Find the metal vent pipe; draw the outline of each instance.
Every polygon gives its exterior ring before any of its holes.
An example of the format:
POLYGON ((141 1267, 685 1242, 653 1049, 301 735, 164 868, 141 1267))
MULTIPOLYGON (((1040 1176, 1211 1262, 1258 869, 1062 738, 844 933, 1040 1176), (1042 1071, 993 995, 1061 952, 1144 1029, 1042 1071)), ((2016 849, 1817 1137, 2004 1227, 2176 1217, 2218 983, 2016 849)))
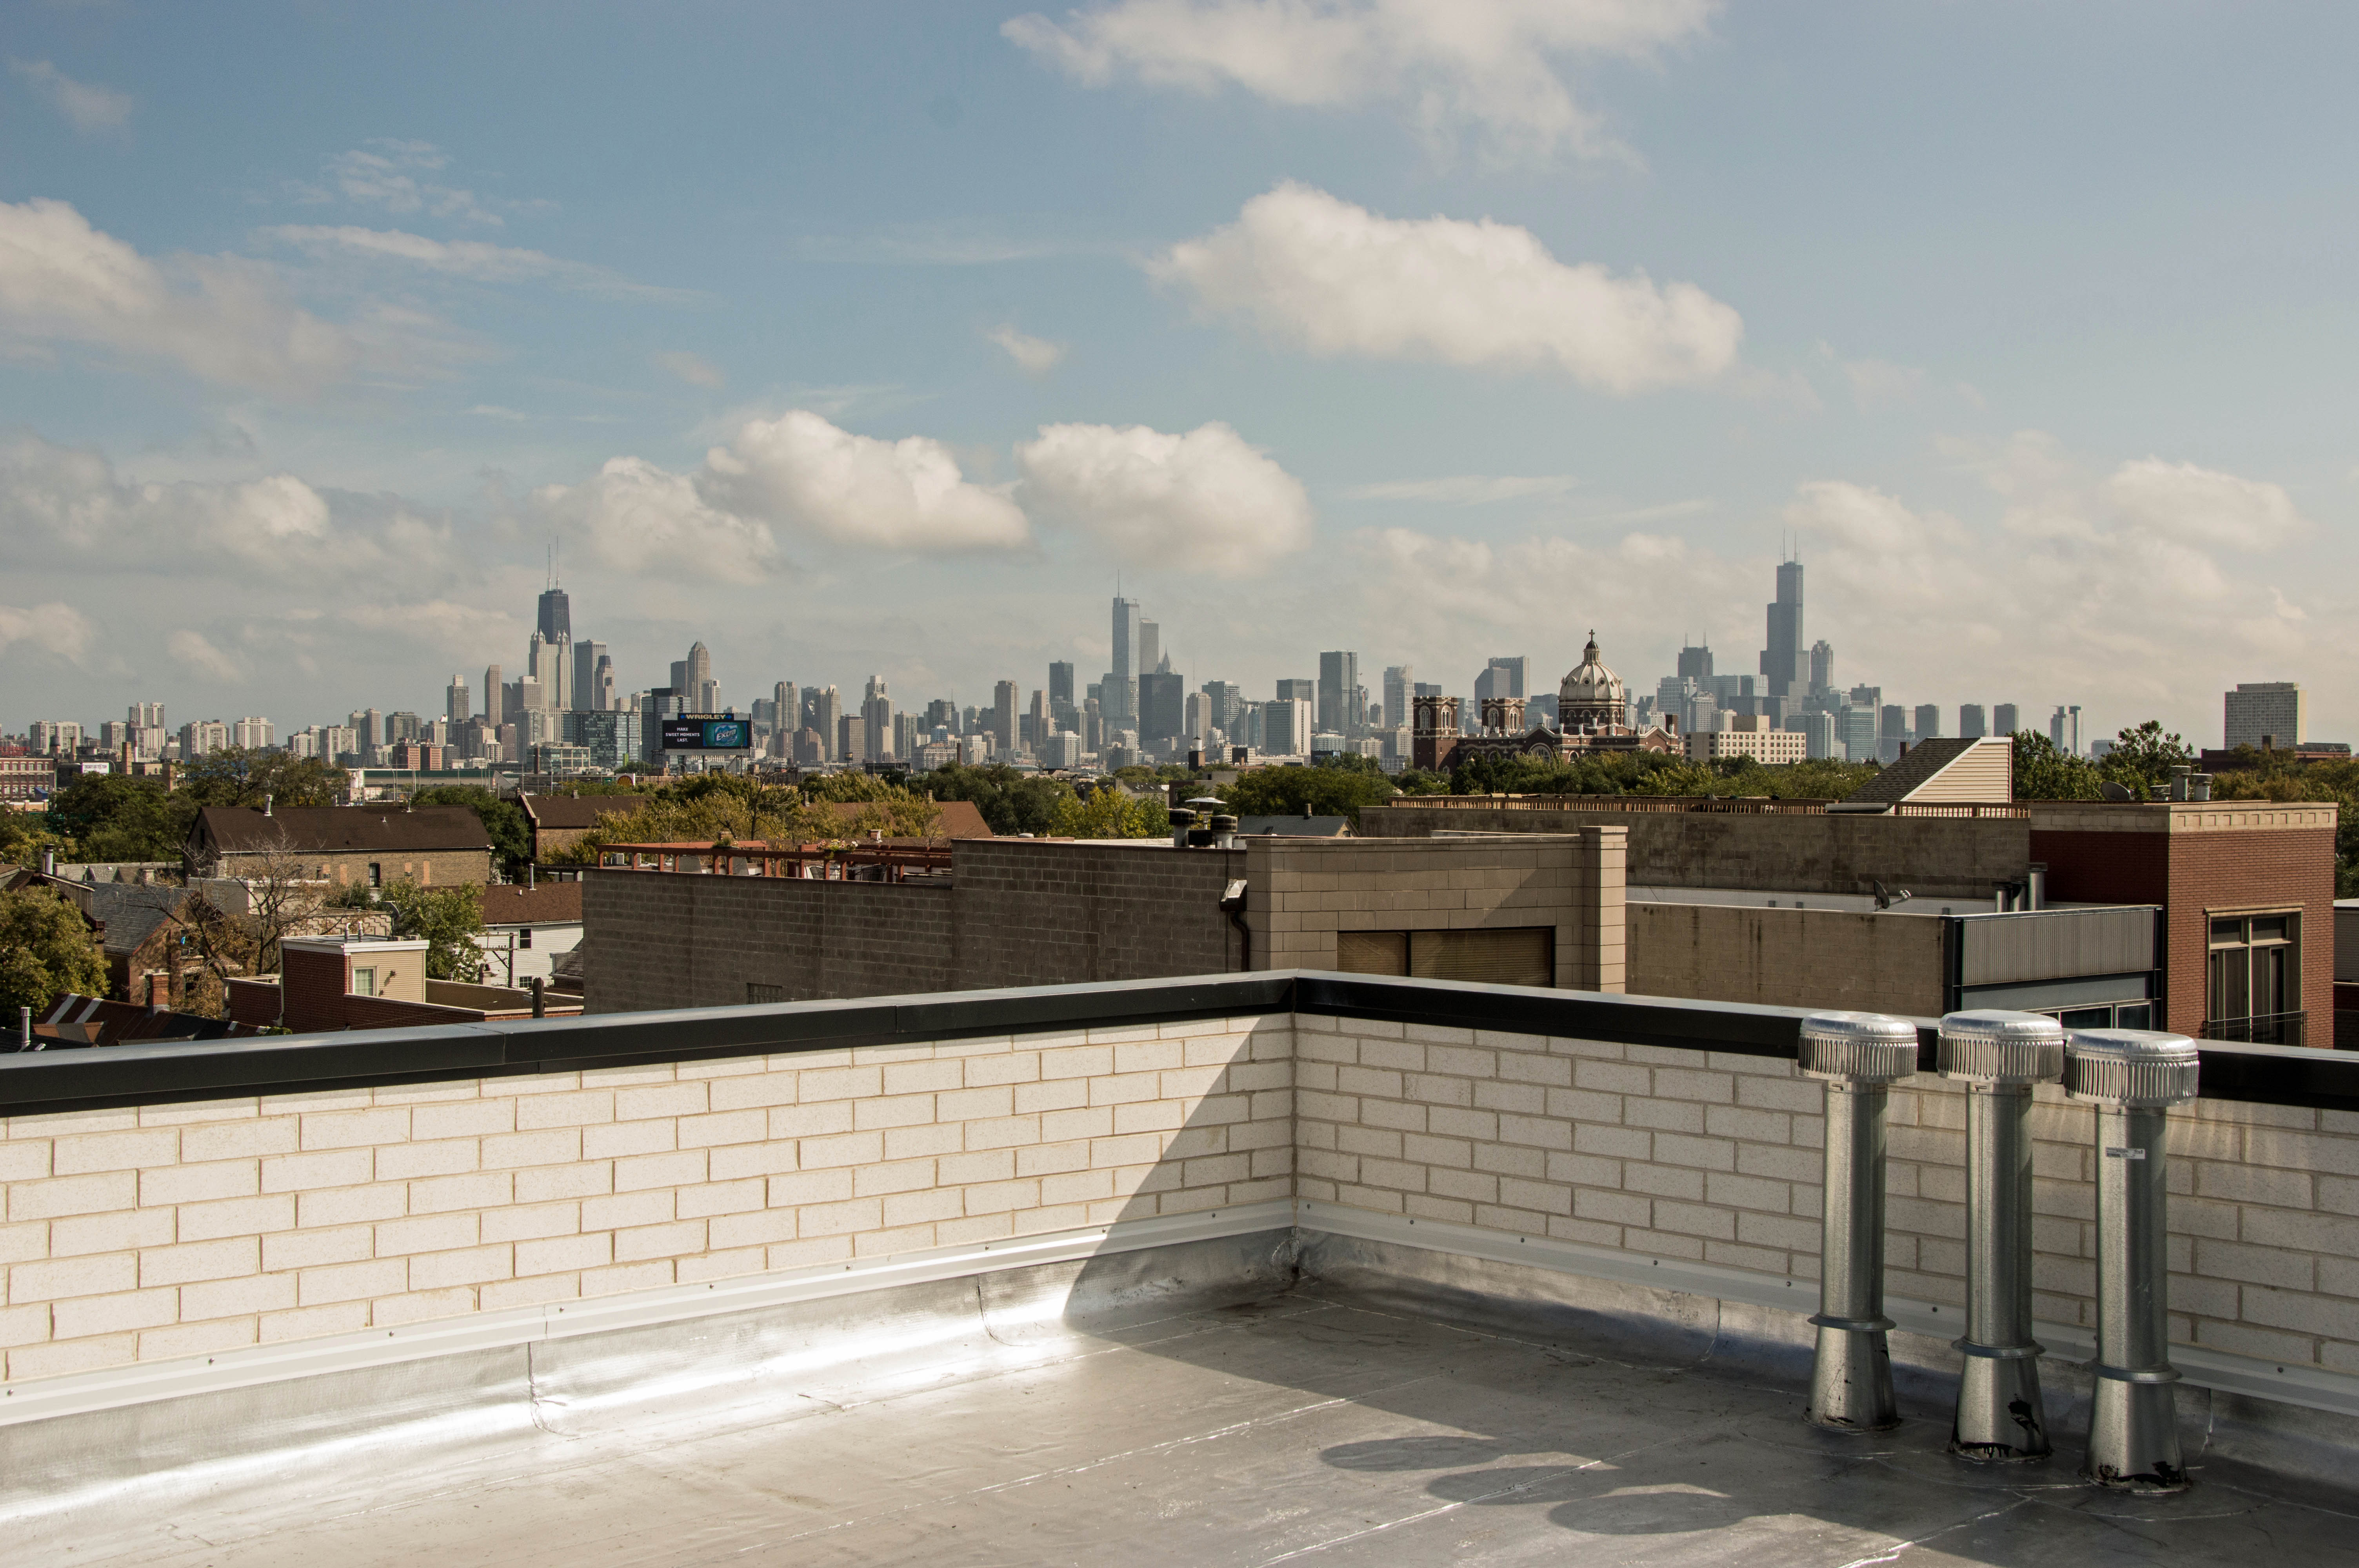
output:
POLYGON ((2037 1363, 2043 1347, 2032 1338, 2032 1148, 2027 1123, 2034 1085, 2059 1077, 2064 1067, 2064 1032, 2057 1020, 2035 1013, 1971 1010, 1946 1015, 1940 1025, 1939 1068, 1944 1077, 1965 1086, 1967 1099, 1967 1311, 1965 1334, 1952 1344, 1964 1357, 1950 1450, 1962 1458, 1982 1462, 2028 1462, 2051 1454, 2037 1363))
POLYGON ((2193 1098, 2199 1090, 2200 1057, 2192 1041, 2180 1035, 2134 1030, 2074 1031, 2066 1047, 2065 1087, 2071 1098, 2096 1106, 2097 1353, 2088 1451, 2081 1474, 2102 1486, 2149 1493, 2183 1492, 2192 1484, 2183 1469, 2172 1383, 2180 1376, 2168 1359, 2166 1119, 2169 1108, 2193 1098))
POLYGON ((1918 1060, 1917 1028, 1906 1020, 1866 1012, 1830 1011, 1810 1013, 1801 1022, 1799 1060, 1802 1073, 1826 1082, 1821 1312, 1810 1320, 1818 1331, 1812 1392, 1806 1419, 1823 1427, 1855 1432, 1886 1430, 1899 1422, 1890 1371, 1887 1332, 1894 1325, 1883 1311, 1886 1104, 1889 1086, 1915 1072, 1918 1060))

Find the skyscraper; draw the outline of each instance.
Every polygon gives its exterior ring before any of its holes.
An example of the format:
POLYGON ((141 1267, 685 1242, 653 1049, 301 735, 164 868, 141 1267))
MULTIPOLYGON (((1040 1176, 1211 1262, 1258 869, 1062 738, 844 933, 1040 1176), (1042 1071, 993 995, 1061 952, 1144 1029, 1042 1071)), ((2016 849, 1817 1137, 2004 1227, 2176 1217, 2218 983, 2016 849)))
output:
POLYGON ((1348 740, 1357 739, 1364 730, 1364 713, 1359 709, 1358 697, 1361 687, 1357 671, 1357 653, 1338 651, 1321 653, 1317 696, 1316 722, 1319 731, 1338 734, 1348 740))
POLYGON ((2298 682, 2241 683, 2223 697, 2223 745, 2231 750, 2243 744, 2259 748, 2266 740, 2276 749, 2291 750, 2307 739, 2306 697, 2298 682))
POLYGON ((1982 738, 1989 732, 1986 712, 1983 705, 1970 703, 1960 706, 1959 737, 1970 739, 1982 738))
POLYGON ((1777 571, 1777 598, 1767 610, 1767 642, 1760 658, 1760 673, 1766 677, 1768 696, 1799 695, 1810 667, 1804 639, 1803 567, 1798 560, 1780 562, 1777 571))
POLYGON ((572 672, 568 662, 569 648, 566 643, 550 639, 536 629, 529 641, 527 676, 538 685, 540 701, 537 706, 551 710, 564 710, 570 707, 569 696, 572 672))
POLYGON ((886 681, 880 676, 873 676, 867 680, 862 711, 865 752, 859 760, 865 762, 882 761, 891 755, 893 708, 886 681))
POLYGON ((1925 740, 1940 737, 1940 710, 1937 704, 1923 704, 1917 707, 1914 713, 1914 740, 1920 743, 1925 740))
POLYGON ((1185 697, 1183 677, 1174 672, 1159 670, 1142 673, 1139 678, 1138 730, 1142 745, 1149 747, 1180 738, 1185 729, 1185 697))
POLYGON ((1159 623, 1143 620, 1139 622, 1138 658, 1138 675, 1144 675, 1165 667, 1166 658, 1160 641, 1159 623))
POLYGON ((990 724, 995 744, 995 759, 1015 752, 1017 741, 1017 719, 1018 686, 1015 681, 1002 680, 995 683, 995 697, 990 724))
POLYGON ((705 644, 699 641, 692 644, 687 658, 671 665, 671 689, 680 696, 688 712, 715 712, 719 707, 719 690, 717 683, 712 677, 711 658, 705 644))
POLYGON ((462 675, 454 673, 446 691, 446 719, 454 727, 465 721, 470 716, 471 690, 462 675))
POLYGON ((1075 704, 1074 665, 1068 661, 1054 661, 1049 664, 1047 691, 1048 701, 1052 705, 1061 704, 1070 706, 1075 704))
POLYGON ((506 706, 506 687, 502 666, 496 664, 486 666, 484 677, 484 714, 486 724, 495 731, 509 719, 506 706))
POLYGON ((1404 665, 1386 668, 1383 678, 1383 724, 1389 729, 1397 729, 1410 724, 1414 681, 1413 665, 1404 665))
POLYGON ((1713 675, 1713 658, 1707 641, 1701 643, 1683 645, 1678 655, 1676 673, 1680 677, 1695 679, 1701 686, 1708 687, 1713 675))
POLYGON ((544 639, 552 643, 571 640, 570 617, 570 603, 567 594, 559 587, 553 585, 539 596, 537 629, 544 639))
POLYGON ((598 671, 601 661, 607 658, 607 645, 602 642, 587 639, 571 643, 571 683, 569 694, 571 708, 579 711, 597 711, 606 705, 600 701, 598 671))
POLYGON ((1830 693, 1834 689, 1834 654, 1830 643, 1821 640, 1811 644, 1810 651, 1810 688, 1812 695, 1830 693))
POLYGON ((2012 703, 2003 703, 1995 706, 1993 712, 1993 732, 1999 735, 2010 735, 2021 730, 2018 705, 2012 703))
POLYGON ((1528 695, 1527 688, 1528 658, 1521 655, 1511 657, 1492 657, 1475 682, 1474 696, 1478 705, 1485 699, 1512 697, 1522 698, 1528 695))
POLYGON ((1113 602, 1112 638, 1112 663, 1101 697, 1102 709, 1109 719, 1126 719, 1133 714, 1136 678, 1141 669, 1139 659, 1142 627, 1140 603, 1117 596, 1113 602))

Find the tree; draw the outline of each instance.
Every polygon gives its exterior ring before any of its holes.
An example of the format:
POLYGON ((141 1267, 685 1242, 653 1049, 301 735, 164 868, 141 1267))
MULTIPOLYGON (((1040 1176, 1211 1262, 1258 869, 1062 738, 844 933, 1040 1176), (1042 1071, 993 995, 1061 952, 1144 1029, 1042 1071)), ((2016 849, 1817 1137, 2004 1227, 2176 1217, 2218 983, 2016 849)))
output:
POLYGON ((412 806, 458 806, 472 808, 484 825, 504 872, 512 878, 520 875, 531 858, 529 823, 518 803, 500 797, 486 786, 472 784, 438 784, 422 788, 410 797, 412 806))
POLYGON ((994 833, 1004 836, 1027 833, 1043 836, 1052 832, 1061 803, 1074 795, 1073 786, 1067 781, 1043 774, 1025 774, 1005 764, 952 765, 924 774, 923 787, 936 801, 962 800, 973 803, 994 833))
POLYGON ((199 804, 191 798, 166 790, 159 779, 110 773, 81 777, 58 791, 51 798, 49 818, 52 830, 70 838, 75 859, 103 861, 160 861, 179 860, 199 804))
POLYGON ((2171 767, 2192 765, 2196 755, 2178 733, 2165 733, 2158 720, 2150 719, 2139 725, 2119 730, 2114 749, 2096 764, 2100 778, 2124 784, 2143 799, 2156 798, 2168 789, 2171 767))
POLYGON ((2031 730, 2017 730, 2013 735, 2014 795, 2017 800, 2097 800, 2103 798, 2098 768, 2086 759, 2071 755, 2056 745, 2049 737, 2031 730))
POLYGON ((58 997, 70 992, 96 996, 105 994, 108 974, 103 955, 81 910, 54 892, 37 887, 16 891, 0 891, 0 1009, 5 1009, 6 1026, 13 1029, 19 1007, 43 1011, 58 997))
POLYGON ((349 790, 349 773, 329 761, 314 757, 297 757, 282 752, 229 746, 181 765, 176 777, 176 796, 184 796, 196 806, 331 806, 344 799, 349 790))
POLYGON ((1357 825, 1361 807, 1390 799, 1397 794, 1391 782, 1382 775, 1346 768, 1287 764, 1252 769, 1213 790, 1238 816, 1341 816, 1357 825))
POLYGON ((481 983, 486 960, 477 939, 484 930, 481 887, 472 883, 433 888, 401 880, 382 889, 382 901, 394 913, 396 935, 428 941, 426 970, 429 979, 481 983))
POLYGON ((38 866, 43 850, 55 850, 61 859, 71 858, 72 841, 50 830, 46 812, 16 811, 0 807, 0 863, 38 866))
POLYGON ((1170 832, 1169 811, 1158 799, 1132 795, 1110 784, 1085 795, 1071 795, 1060 805, 1053 829, 1056 836, 1076 838, 1147 838, 1167 837, 1170 832))

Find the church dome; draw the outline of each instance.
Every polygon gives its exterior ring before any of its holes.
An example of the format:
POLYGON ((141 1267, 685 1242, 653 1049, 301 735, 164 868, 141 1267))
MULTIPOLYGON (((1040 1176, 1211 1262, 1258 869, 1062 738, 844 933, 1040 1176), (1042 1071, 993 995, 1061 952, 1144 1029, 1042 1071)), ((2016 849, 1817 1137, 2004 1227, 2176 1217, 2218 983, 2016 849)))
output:
POLYGON ((1593 631, 1585 648, 1582 663, 1564 677, 1560 689, 1560 719, 1565 727, 1622 726, 1625 721, 1627 692, 1622 678, 1603 664, 1593 631))

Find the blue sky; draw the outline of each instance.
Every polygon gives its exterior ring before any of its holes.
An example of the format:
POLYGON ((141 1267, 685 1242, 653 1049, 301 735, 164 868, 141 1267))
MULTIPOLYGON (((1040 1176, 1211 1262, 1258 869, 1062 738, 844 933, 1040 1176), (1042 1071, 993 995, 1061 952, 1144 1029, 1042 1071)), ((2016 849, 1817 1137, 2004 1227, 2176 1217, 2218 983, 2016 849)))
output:
POLYGON ((1724 669, 1751 670, 1777 552, 1793 539, 1810 568, 1810 633, 1893 701, 2083 703, 2088 733, 2152 716, 2215 741, 2221 688, 2240 679, 2303 680, 2317 735, 2359 738, 2349 645, 2354 499, 2354 14, 2316 5, 1909 6, 1129 0, 1089 6, 11 6, 0 96, 0 725, 165 699, 175 719, 263 713, 295 727, 364 706, 435 710, 451 671, 519 665, 549 540, 561 538, 577 631, 611 643, 625 686, 651 685, 701 636, 731 699, 882 673, 904 704, 1042 684, 1052 657, 1101 670, 1116 570, 1193 676, 1266 687, 1340 645, 1462 692, 1493 653, 1569 669, 1593 625, 1622 674, 1649 688, 1686 633, 1710 633, 1724 669))

